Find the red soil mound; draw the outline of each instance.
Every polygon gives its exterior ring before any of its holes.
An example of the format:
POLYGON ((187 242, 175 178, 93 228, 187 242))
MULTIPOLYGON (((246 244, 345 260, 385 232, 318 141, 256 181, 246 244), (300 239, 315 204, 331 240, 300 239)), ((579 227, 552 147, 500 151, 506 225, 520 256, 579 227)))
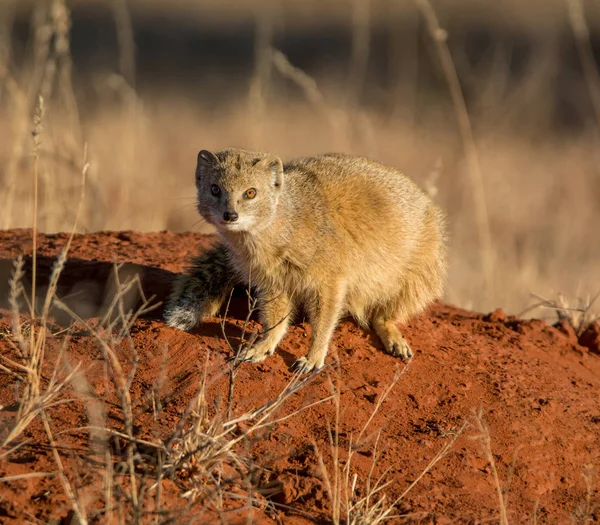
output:
MULTIPOLYGON (((494 469, 504 496, 508 523, 558 523, 599 521, 597 475, 592 467, 600 465, 600 362, 597 327, 591 327, 579 340, 568 326, 553 327, 540 320, 521 320, 497 311, 484 316, 440 303, 403 330, 416 355, 367 426, 351 462, 358 494, 365 494, 367 483, 383 476, 388 502, 400 497, 464 423, 469 423, 450 450, 399 502, 393 514, 406 514, 406 520, 427 523, 476 523, 497 522, 501 513, 494 469), (479 410, 488 429, 494 466, 485 454, 485 439, 474 415, 479 410)), ((134 432, 139 438, 155 442, 169 434, 196 393, 205 369, 208 377, 207 397, 210 404, 226 403, 229 351, 217 319, 188 334, 165 326, 159 307, 135 322, 130 332, 138 355, 133 361, 124 345, 117 351, 126 373, 133 371, 130 390, 133 402, 134 432)), ((245 452, 261 470, 254 476, 258 493, 247 487, 238 493, 244 497, 252 492, 259 508, 253 516, 258 521, 279 517, 284 523, 330 522, 332 513, 319 453, 332 481, 334 471, 328 427, 335 429, 335 400, 316 405, 265 430, 245 445, 245 452), (269 512, 268 500, 275 504, 276 516, 269 512)), ((114 280, 110 278, 114 262, 127 263, 120 272, 139 273, 144 293, 164 301, 175 273, 182 270, 189 255, 210 244, 211 238, 193 234, 121 232, 76 236, 59 283, 58 294, 80 316, 94 325, 108 304, 114 280)), ((345 319, 336 330, 333 341, 338 353, 330 351, 330 366, 286 400, 278 415, 285 415, 331 395, 332 384, 338 388, 340 409, 337 436, 343 461, 397 371, 405 365, 385 353, 374 335, 345 319)), ((106 462, 90 453, 93 441, 90 431, 77 429, 91 424, 81 401, 54 406, 46 410, 70 484, 77 488, 91 518, 104 523, 106 462)), ((307 351, 309 326, 299 320, 290 330, 276 354, 259 365, 243 364, 236 375, 232 412, 237 415, 275 398, 291 378, 290 365, 307 351)), ((39 520, 69 523, 72 515, 58 475, 0 482, 0 523, 19 523, 39 520)), ((69 341, 60 332, 71 320, 55 310, 46 361, 51 362, 62 345, 69 363, 79 365, 91 391, 107 404, 105 425, 123 432, 123 419, 108 392, 111 388, 97 340, 77 324, 69 341)), ((0 477, 34 473, 54 473, 58 470, 44 428, 37 418, 14 443, 22 447, 0 458, 0 477)), ((29 231, 0 232, 0 348, 3 355, 19 359, 11 344, 7 281, 14 257, 25 253, 28 267, 32 245, 29 231)), ((19 384, 10 374, 0 372, 0 443, 17 416, 19 384)), ((38 243, 38 290, 42 290, 56 257, 68 237, 62 234, 40 236, 38 243)), ((185 479, 163 480, 160 505, 163 512, 185 506, 181 494, 185 479)), ((225 329, 235 346, 246 311, 244 295, 238 295, 229 311, 225 329)), ((246 501, 231 498, 219 518, 223 522, 243 522, 248 512, 246 501)), ((127 486, 126 468, 117 462, 114 467, 119 491, 127 486)), ((195 510, 196 523, 216 520, 216 514, 201 515, 195 510)), ((145 497, 156 502, 156 486, 145 497)), ((191 520, 182 513, 180 522, 191 520)))

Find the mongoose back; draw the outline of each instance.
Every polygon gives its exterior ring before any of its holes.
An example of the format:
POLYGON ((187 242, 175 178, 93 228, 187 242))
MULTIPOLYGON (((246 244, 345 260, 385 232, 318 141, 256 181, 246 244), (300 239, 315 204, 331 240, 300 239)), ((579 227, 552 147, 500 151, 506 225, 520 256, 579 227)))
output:
MULTIPOLYGON (((312 328, 312 337, 307 355, 295 362, 294 369, 305 372, 321 368, 324 364, 333 331, 342 315, 350 314, 363 326, 372 325, 389 354, 409 358, 413 353, 396 325, 423 311, 431 302, 442 295, 446 273, 446 235, 444 215, 412 181, 397 170, 366 158, 339 154, 328 154, 289 161, 285 164, 276 156, 237 149, 227 149, 214 154, 205 150, 200 151, 196 168, 197 207, 202 217, 215 226, 222 243, 214 251, 231 270, 225 279, 230 286, 235 273, 237 280, 253 286, 257 291, 264 335, 244 354, 247 361, 260 362, 273 353, 286 332, 290 316, 299 305, 303 306, 312 328)), ((215 314, 227 294, 214 289, 205 299, 211 304, 196 307, 191 314, 215 314)), ((185 292, 184 280, 171 299, 170 324, 185 327, 176 311, 185 292)))

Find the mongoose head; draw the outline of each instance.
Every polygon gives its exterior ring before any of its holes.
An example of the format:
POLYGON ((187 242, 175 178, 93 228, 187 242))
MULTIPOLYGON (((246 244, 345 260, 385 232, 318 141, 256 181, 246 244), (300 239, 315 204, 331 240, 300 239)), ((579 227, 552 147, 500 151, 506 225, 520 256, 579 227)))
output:
POLYGON ((206 150, 199 151, 196 171, 197 205, 200 214, 208 222, 215 225, 220 232, 246 232, 250 233, 262 230, 270 225, 273 219, 283 185, 283 166, 279 157, 235 149, 227 149, 214 154, 206 150))

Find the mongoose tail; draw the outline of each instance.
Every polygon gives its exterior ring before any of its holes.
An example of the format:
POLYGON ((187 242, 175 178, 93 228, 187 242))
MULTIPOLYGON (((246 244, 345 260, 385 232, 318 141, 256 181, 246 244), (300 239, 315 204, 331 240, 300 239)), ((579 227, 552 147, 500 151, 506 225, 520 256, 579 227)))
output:
POLYGON ((217 244, 211 249, 199 256, 193 258, 190 266, 185 273, 178 276, 175 281, 173 290, 167 302, 164 315, 166 323, 175 328, 186 331, 191 330, 207 318, 215 316, 219 311, 225 300, 233 288, 239 281, 228 260, 225 245, 217 244))

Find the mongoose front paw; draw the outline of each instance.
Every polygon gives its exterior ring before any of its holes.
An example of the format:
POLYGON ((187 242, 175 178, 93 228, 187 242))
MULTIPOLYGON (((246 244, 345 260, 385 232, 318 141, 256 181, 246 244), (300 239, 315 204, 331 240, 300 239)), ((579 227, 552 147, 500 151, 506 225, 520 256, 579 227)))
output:
POLYGON ((305 357, 301 357, 293 363, 292 368, 291 366, 292 371, 300 373, 304 373, 315 372, 322 368, 324 364, 322 363, 318 363, 312 360, 310 360, 305 357))
POLYGON ((398 357, 405 359, 412 357, 413 353, 410 347, 403 337, 401 341, 392 341, 388 347, 386 344, 386 352, 393 356, 398 357))
POLYGON ((264 342, 259 341, 259 342, 253 345, 242 350, 240 356, 242 361, 247 362, 251 362, 256 363, 264 361, 266 357, 273 354, 276 349, 269 344, 264 342))
POLYGON ((194 328, 199 322, 199 318, 198 313, 195 309, 182 307, 183 306, 176 306, 169 308, 165 311, 164 316, 165 322, 172 327, 184 331, 188 331, 194 328))

